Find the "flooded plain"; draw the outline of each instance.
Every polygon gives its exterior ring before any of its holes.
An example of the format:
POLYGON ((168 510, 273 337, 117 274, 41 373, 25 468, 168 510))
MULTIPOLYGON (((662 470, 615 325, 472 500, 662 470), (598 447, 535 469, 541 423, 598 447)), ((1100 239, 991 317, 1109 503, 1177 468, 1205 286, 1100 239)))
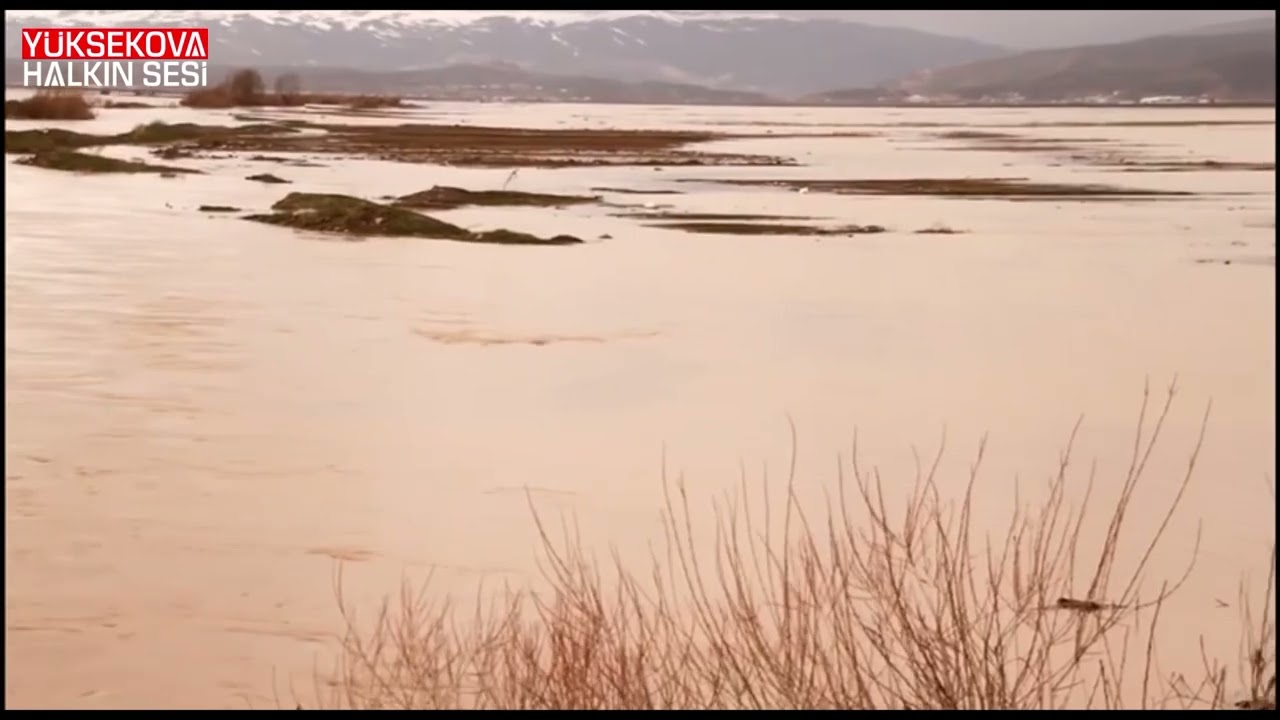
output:
MULTIPOLYGON (((315 166, 271 165, 241 153, 172 161, 204 175, 81 175, 5 162, 6 706, 13 707, 262 707, 307 691, 341 627, 331 581, 340 561, 355 602, 369 603, 432 571, 439 592, 468 591, 476 581, 530 583, 537 573, 529 498, 549 514, 572 513, 591 542, 642 558, 661 531, 662 472, 685 477, 697 503, 750 477, 784 475, 796 426, 798 493, 819 498, 857 434, 860 459, 907 492, 914 473, 913 446, 929 456, 946 433, 943 486, 962 493, 979 439, 988 437, 978 505, 993 523, 1009 512, 1015 479, 1025 494, 1052 475, 1074 422, 1083 415, 1076 456, 1097 463, 1100 492, 1125 475, 1144 381, 1157 393, 1177 376, 1180 392, 1140 501, 1156 507, 1176 491, 1207 402, 1213 408, 1204 451, 1153 578, 1179 574, 1198 522, 1205 529, 1192 579, 1165 611, 1169 662, 1199 664, 1199 636, 1227 657, 1236 651, 1238 611, 1221 606, 1245 575, 1261 583, 1274 535, 1275 410, 1275 170, 1273 109, 834 109, 425 104, 418 109, 341 118, 341 123, 435 123, 506 127, 712 130, 756 136, 710 142, 705 149, 793 158, 794 166, 467 167, 309 156, 315 166), (292 190, 396 198, 435 186, 601 196, 603 202, 561 207, 464 207, 430 214, 465 228, 576 235, 582 245, 526 248, 395 237, 348 242, 197 210, 214 204, 261 213, 292 190), (1095 198, 841 192, 836 181, 923 179, 1107 185, 1176 195, 1095 198), (796 216, 826 227, 879 225, 881 232, 822 235, 684 232, 652 215, 796 216), (245 181, 261 171, 283 176, 289 186, 245 181)), ((159 107, 105 111, 83 123, 6 122, 6 130, 56 126, 112 134, 155 120, 234 125, 233 113, 159 107)), ((142 147, 109 146, 104 156, 151 160, 142 147)), ((1136 517, 1135 535, 1160 521, 1136 517)))

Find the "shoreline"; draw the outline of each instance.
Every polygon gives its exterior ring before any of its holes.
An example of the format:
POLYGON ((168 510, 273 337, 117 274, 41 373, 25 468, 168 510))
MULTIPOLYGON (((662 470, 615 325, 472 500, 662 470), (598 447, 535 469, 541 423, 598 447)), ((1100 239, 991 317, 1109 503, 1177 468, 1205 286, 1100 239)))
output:
MULTIPOLYGON (((753 108, 762 107, 825 108, 924 109, 1079 109, 1167 109, 1206 108, 1221 109, 1276 108, 1276 101, 1189 102, 1183 103, 1142 103, 1138 101, 1107 103, 1067 102, 990 103, 974 102, 816 102, 800 100, 791 101, 780 99, 770 102, 740 103, 698 102, 667 103, 623 100, 605 102, 586 99, 498 99, 444 98, 418 94, 393 93, 406 101, 471 103, 478 104, 617 105, 693 107, 734 107, 753 108)), ((181 98, 187 93, 150 91, 131 88, 68 88, 58 90, 108 94, 124 94, 142 97, 181 98)), ((18 84, 6 83, 5 90, 40 90, 18 84)), ((331 93, 359 95, 355 90, 348 93, 331 93)))

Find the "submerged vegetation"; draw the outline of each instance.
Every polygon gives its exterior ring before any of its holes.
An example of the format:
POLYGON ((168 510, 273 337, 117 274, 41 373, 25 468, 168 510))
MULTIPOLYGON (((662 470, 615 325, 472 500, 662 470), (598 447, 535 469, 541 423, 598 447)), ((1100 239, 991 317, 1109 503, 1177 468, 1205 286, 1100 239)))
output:
POLYGON ((937 459, 897 494, 854 456, 829 496, 827 512, 814 514, 797 499, 794 463, 784 499, 774 503, 747 490, 718 506, 712 536, 696 526, 685 485, 666 485, 665 546, 655 547, 652 566, 630 567, 616 553, 612 565, 601 568, 573 530, 555 540, 535 510, 546 588, 505 591, 491 604, 456 612, 450 603, 409 585, 367 622, 344 600, 340 570, 336 586, 347 627, 335 676, 323 679, 319 705, 349 708, 665 709, 870 709, 1275 708, 1275 554, 1273 541, 1262 603, 1243 586, 1237 608, 1244 627, 1236 674, 1222 661, 1205 657, 1201 668, 1171 668, 1158 662, 1158 637, 1172 630, 1161 616, 1168 600, 1193 576, 1195 549, 1182 575, 1148 583, 1155 556, 1192 478, 1205 426, 1181 477, 1173 478, 1171 500, 1157 502, 1143 494, 1146 470, 1169 413, 1172 391, 1152 426, 1145 400, 1129 470, 1108 487, 1076 476, 1070 442, 1035 504, 1018 501, 1003 530, 992 536, 976 520, 982 447, 958 498, 944 499, 937 459), (1155 520, 1144 537, 1129 526, 1136 515, 1155 520), (1094 493, 1113 495, 1100 509, 1094 493))
POLYGON ((966 234, 968 230, 955 228, 942 224, 934 224, 934 225, 924 228, 915 231, 915 234, 924 235, 947 235, 966 234))
POLYGON ((118 145, 166 145, 176 143, 201 143, 214 147, 235 137, 248 136, 267 136, 297 132, 296 128, 283 124, 254 124, 232 127, 202 125, 191 123, 167 123, 158 121, 138 126, 127 132, 105 135, 98 135, 60 129, 5 130, 5 153, 26 153, 57 149, 72 149, 118 145))
POLYGON ((775 222, 685 221, 654 224, 653 227, 703 234, 740 235, 836 236, 849 236, 863 234, 876 234, 887 232, 885 227, 877 225, 851 225, 832 227, 824 227, 812 225, 779 223, 775 222))
POLYGON ((48 169, 80 173, 113 173, 202 174, 199 170, 178 167, 158 165, 137 161, 124 160, 68 150, 46 150, 19 160, 19 164, 48 169))
POLYGON ((270 173, 262 173, 251 175, 246 177, 247 180, 268 184, 289 184, 291 181, 279 177, 270 173))
POLYGON ((411 124, 391 125, 314 123, 300 120, 278 121, 262 120, 235 127, 155 122, 129 132, 111 135, 95 135, 63 130, 6 130, 6 152, 17 153, 46 149, 126 144, 164 144, 184 153, 208 152, 297 153, 369 158, 390 161, 483 167, 560 167, 613 165, 625 166, 794 165, 795 161, 777 157, 691 150, 683 146, 727 137, 708 132, 651 130, 569 130, 411 124))
POLYGON ((1129 188, 1107 185, 1034 182, 1026 178, 915 178, 907 179, 808 180, 761 180, 745 179, 681 180, 681 182, 706 182, 742 186, 775 187, 798 191, 808 191, 850 195, 949 196, 977 199, 993 198, 1054 200, 1074 198, 1097 199, 1118 198, 1129 199, 1184 197, 1194 194, 1189 192, 1129 188))
POLYGON ((878 234, 888 231, 881 225, 856 225, 822 226, 806 223, 818 219, 806 216, 760 214, 754 213, 710 213, 650 210, 643 212, 613 213, 618 217, 649 221, 649 227, 676 230, 700 234, 735 235, 847 236, 862 234, 878 234))
POLYGON ((246 220, 310 231, 341 234, 352 240, 370 236, 393 236, 441 239, 478 243, 532 245, 564 245, 582 243, 580 239, 565 235, 543 238, 524 233, 507 230, 473 231, 403 208, 378 203, 346 195, 294 192, 274 204, 271 213, 245 216, 246 220))
POLYGON ((546 194, 504 190, 490 191, 473 191, 455 187, 443 186, 433 186, 432 188, 400 197, 393 201, 395 205, 419 209, 438 210, 452 209, 465 206, 508 206, 561 207, 595 202, 599 201, 600 197, 546 194))

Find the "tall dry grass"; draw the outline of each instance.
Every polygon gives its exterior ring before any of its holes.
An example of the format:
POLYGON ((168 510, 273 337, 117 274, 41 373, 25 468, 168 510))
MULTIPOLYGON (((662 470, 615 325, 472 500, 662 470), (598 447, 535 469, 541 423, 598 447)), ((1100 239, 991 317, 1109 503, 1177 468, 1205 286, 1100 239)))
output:
MULTIPOLYGON (((952 503, 942 498, 936 463, 921 470, 904 504, 897 509, 878 474, 852 462, 820 516, 803 512, 794 490, 794 467, 783 506, 751 505, 745 499, 718 506, 711 543, 697 540, 685 486, 666 484, 665 547, 642 571, 614 556, 605 573, 589 556, 573 530, 556 540, 537 516, 548 591, 510 589, 465 609, 409 584, 367 622, 342 601, 347 626, 337 673, 324 681, 316 705, 350 708, 889 708, 902 709, 1275 707, 1274 546, 1262 604, 1242 588, 1244 630, 1238 663, 1205 659, 1197 672, 1165 673, 1158 663, 1161 610, 1192 574, 1194 551, 1185 571, 1154 585, 1145 576, 1191 481, 1204 436, 1204 424, 1171 500, 1156 509, 1139 492, 1173 400, 1173 388, 1152 423, 1145 393, 1130 466, 1114 499, 1097 515, 1092 471, 1085 478, 1082 496, 1067 491, 1074 478, 1070 442, 1042 499, 1017 502, 1001 537, 979 534, 973 525, 981 452, 972 467, 965 492, 952 503), (1131 535, 1135 514, 1156 522, 1145 538, 1131 535), (1105 527, 1100 537, 1084 537, 1091 527, 1105 527)), ((335 589, 343 597, 340 570, 335 589)))

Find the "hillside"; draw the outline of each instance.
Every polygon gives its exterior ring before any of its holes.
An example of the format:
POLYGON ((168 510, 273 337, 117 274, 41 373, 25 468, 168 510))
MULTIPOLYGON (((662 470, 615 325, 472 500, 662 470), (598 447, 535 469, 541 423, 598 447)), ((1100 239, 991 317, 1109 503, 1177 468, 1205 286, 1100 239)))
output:
POLYGON ((436 69, 393 72, 376 72, 342 69, 297 68, 276 70, 273 74, 291 72, 301 76, 304 87, 318 92, 369 92, 446 100, 558 101, 662 104, 757 104, 773 102, 760 93, 716 89, 687 83, 659 82, 629 82, 593 77, 529 72, 511 64, 495 63, 491 64, 465 64, 436 69))
MULTIPOLYGON (((748 105, 774 104, 778 101, 759 93, 715 89, 691 84, 664 82, 626 82, 601 78, 531 73, 509 64, 467 64, 427 70, 385 72, 332 68, 257 67, 269 84, 284 73, 299 76, 303 90, 312 92, 391 95, 426 99, 468 101, 565 102, 748 105)), ((22 87, 22 61, 6 60, 5 74, 6 86, 22 87)), ((221 65, 210 67, 210 83, 214 84, 239 67, 221 65)), ((135 84, 142 82, 138 73, 135 84)))
POLYGON ((918 73, 896 83, 884 84, 872 90, 856 89, 821 94, 814 99, 830 103, 862 102, 869 98, 920 96, 929 100, 969 102, 1008 100, 1027 102, 1071 102, 1103 97, 1119 101, 1155 96, 1207 97, 1220 102, 1275 102, 1275 33, 1273 25, 1269 30, 1228 33, 1207 30, 1201 34, 1155 37, 1128 43, 1027 52, 1007 57, 918 73))
POLYGON ((383 72, 509 62, 531 73, 596 76, 616 80, 672 82, 793 97, 839 87, 876 84, 929 68, 992 58, 1005 54, 1001 48, 975 41, 911 30, 826 19, 798 19, 726 12, 596 11, 590 14, 567 12, 512 12, 501 16, 485 11, 253 11, 7 11, 6 16, 6 48, 17 57, 19 29, 25 25, 112 25, 128 27, 202 25, 210 27, 211 60, 225 65, 265 67, 328 66, 383 72))

